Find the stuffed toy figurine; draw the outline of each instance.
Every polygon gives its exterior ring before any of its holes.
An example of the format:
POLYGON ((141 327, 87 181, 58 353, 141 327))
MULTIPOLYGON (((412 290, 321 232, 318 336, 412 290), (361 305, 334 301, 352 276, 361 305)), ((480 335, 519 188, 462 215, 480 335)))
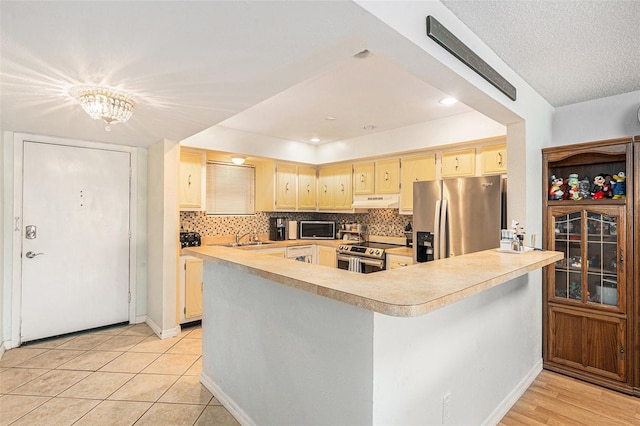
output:
POLYGON ((606 173, 608 174, 604 174, 605 182, 605 188, 609 188, 608 189, 605 193, 605 197, 608 198, 612 198, 612 193, 613 185, 615 182, 610 174, 606 173))
POLYGON ((551 179, 551 185, 549 191, 549 200, 562 200, 563 198, 564 192, 562 188, 564 183, 563 178, 559 178, 552 174, 551 179))
POLYGON ((613 199, 622 199, 626 198, 626 177, 625 173, 621 171, 617 174, 613 176, 613 187, 612 191, 613 195, 613 199))
POLYGON ((582 197, 579 191, 578 183, 579 183, 578 175, 576 174, 570 174, 568 179, 567 182, 568 192, 569 196, 568 199, 573 200, 578 200, 582 199, 582 197))
POLYGON ((599 174, 594 177, 593 181, 593 185, 591 191, 591 195, 593 199, 601 199, 605 198, 605 194, 609 191, 609 187, 606 184, 604 174, 599 174))
POLYGON ((587 199, 591 198, 591 195, 590 190, 591 186, 589 180, 589 178, 585 176, 579 183, 578 185, 579 189, 579 193, 582 199, 587 199))

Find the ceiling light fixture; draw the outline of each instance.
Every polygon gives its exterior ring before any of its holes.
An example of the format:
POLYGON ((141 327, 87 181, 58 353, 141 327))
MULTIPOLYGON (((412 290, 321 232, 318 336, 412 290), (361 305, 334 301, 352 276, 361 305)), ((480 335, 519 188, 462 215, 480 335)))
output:
POLYGON ((313 138, 312 139, 311 137, 310 142, 317 143, 321 141, 320 138, 315 137, 313 138))
POLYGON ((235 156, 231 158, 232 162, 237 165, 241 165, 244 164, 246 158, 241 156, 235 156))
POLYGON ((101 119, 107 124, 105 130, 110 132, 112 123, 122 123, 127 121, 131 116, 135 107, 134 102, 127 96, 119 92, 109 88, 103 87, 79 87, 74 89, 74 95, 84 110, 95 120, 101 119))
POLYGON ((326 118, 325 116, 325 120, 330 121, 336 120, 336 117, 331 116, 327 116, 326 118))
POLYGON ((452 97, 448 97, 440 100, 439 103, 443 105, 451 105, 455 104, 459 102, 458 100, 452 97))
POLYGON ((374 125, 366 125, 362 127, 364 128, 362 129, 369 131, 373 130, 377 127, 374 125))

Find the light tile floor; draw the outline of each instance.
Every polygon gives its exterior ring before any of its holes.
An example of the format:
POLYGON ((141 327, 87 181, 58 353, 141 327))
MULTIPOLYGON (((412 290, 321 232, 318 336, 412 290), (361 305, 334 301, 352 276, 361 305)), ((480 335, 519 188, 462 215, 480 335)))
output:
POLYGON ((0 425, 93 425, 238 425, 237 421, 199 381, 201 369, 201 326, 185 328, 179 337, 160 340, 146 324, 118 326, 94 332, 47 340, 7 351, 0 361, 0 425))

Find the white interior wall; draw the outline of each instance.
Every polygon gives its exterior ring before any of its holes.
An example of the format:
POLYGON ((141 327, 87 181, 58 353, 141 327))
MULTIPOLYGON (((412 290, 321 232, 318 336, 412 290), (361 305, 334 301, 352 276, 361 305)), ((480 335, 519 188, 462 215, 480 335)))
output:
POLYGON ((374 424, 385 425, 431 425, 442 424, 469 425, 492 424, 500 419, 512 403, 514 391, 521 393, 542 368, 540 356, 532 356, 539 347, 539 335, 537 329, 529 326, 539 317, 540 309, 532 296, 539 291, 539 285, 523 276, 425 315, 413 318, 399 318, 374 313, 374 424), (451 418, 443 422, 443 399, 449 393, 451 418))
POLYGON ((179 156, 179 145, 175 142, 164 140, 156 143, 148 148, 147 214, 147 266, 148 270, 146 312, 147 322, 161 338, 172 337, 178 334, 178 328, 176 318, 176 291, 178 248, 179 244, 178 235, 179 226, 177 189, 179 156))
POLYGON ((247 272, 240 268, 205 261, 203 297, 203 356, 202 381, 221 400, 239 409, 234 414, 242 424, 273 425, 359 425, 372 424, 373 342, 373 312, 274 282, 247 272))
POLYGON ((552 145, 556 146, 593 141, 640 135, 640 123, 638 119, 638 110, 640 106, 640 90, 628 93, 556 108, 553 119, 553 136, 552 145))
MULTIPOLYGON (((0 358, 4 351, 4 330, 3 326, 4 322, 3 314, 5 310, 3 303, 4 297, 3 297, 5 277, 4 275, 5 267, 5 240, 4 236, 5 230, 5 208, 6 204, 5 197, 5 188, 4 184, 6 176, 0 176, 0 241, 2 242, 0 245, 0 358)), ((0 128, 0 163, 2 166, 1 170, 3 175, 7 169, 7 165, 4 160, 5 140, 4 132, 0 128)))
POLYGON ((148 162, 147 153, 147 149, 140 147, 137 151, 137 201, 137 230, 136 239, 137 251, 136 280, 137 284, 136 293, 136 306, 135 310, 136 314, 135 323, 145 322, 147 298, 147 275, 148 271, 147 256, 147 218, 148 214, 147 207, 148 188, 147 183, 148 173, 147 168, 148 162))
POLYGON ((318 145, 315 163, 319 164, 335 162, 382 155, 390 155, 400 152, 412 151, 456 143, 505 135, 506 131, 505 126, 475 111, 470 112, 427 122, 341 141, 318 145))

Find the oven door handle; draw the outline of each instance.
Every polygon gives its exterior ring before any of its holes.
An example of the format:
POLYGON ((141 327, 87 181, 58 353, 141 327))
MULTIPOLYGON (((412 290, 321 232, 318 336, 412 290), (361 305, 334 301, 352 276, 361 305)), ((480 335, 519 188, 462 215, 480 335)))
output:
POLYGON ((371 266, 377 267, 381 269, 384 269, 384 260, 369 259, 369 258, 357 256, 352 256, 340 254, 337 255, 337 260, 340 261, 346 261, 348 262, 351 257, 355 257, 359 258, 361 263, 366 265, 371 266))
POLYGON ((380 268, 380 269, 384 269, 384 261, 382 260, 377 260, 365 258, 360 258, 360 262, 363 264, 380 268))

